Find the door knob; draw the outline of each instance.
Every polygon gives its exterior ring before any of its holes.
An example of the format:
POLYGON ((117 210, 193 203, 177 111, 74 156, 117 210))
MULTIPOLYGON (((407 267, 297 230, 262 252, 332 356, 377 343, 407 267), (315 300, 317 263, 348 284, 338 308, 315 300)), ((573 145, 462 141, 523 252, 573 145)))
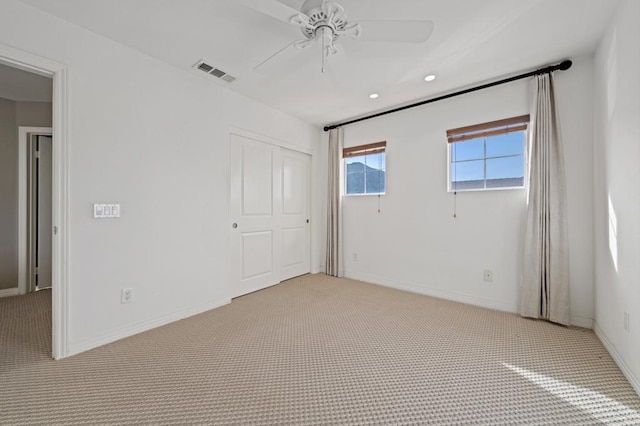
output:
POLYGON ((309 223, 311 221, 308 219, 306 219, 306 223, 309 223))
POLYGON ((237 223, 233 223, 232 226, 233 229, 236 229, 238 227, 237 223))

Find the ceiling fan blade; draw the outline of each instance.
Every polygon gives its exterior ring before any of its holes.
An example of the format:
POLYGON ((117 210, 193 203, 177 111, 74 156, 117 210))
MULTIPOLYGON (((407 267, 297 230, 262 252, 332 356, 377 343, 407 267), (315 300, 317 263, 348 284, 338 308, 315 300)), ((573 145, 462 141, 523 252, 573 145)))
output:
POLYGON ((298 40, 288 44, 270 56, 265 59, 253 68, 253 71, 264 74, 267 74, 279 63, 288 61, 294 57, 302 50, 304 50, 312 44, 312 41, 308 40, 298 40))
POLYGON ((300 15, 300 11, 295 9, 276 0, 235 0, 239 3, 244 6, 257 11, 286 23, 290 23, 290 19, 295 16, 300 15))
POLYGON ((432 33, 434 28, 434 22, 426 20, 393 20, 375 21, 372 20, 368 21, 357 21, 361 26, 361 34, 358 40, 369 42, 383 42, 406 43, 421 43, 426 41, 432 33))

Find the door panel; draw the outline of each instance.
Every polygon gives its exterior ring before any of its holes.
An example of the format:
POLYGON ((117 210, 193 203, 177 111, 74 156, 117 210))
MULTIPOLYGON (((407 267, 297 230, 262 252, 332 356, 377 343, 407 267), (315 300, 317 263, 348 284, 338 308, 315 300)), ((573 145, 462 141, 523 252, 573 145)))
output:
POLYGON ((232 227, 231 246, 231 262, 232 276, 231 297, 235 297, 261 289, 280 282, 279 272, 280 258, 278 247, 280 247, 279 223, 280 217, 280 175, 277 171, 276 165, 280 160, 279 148, 244 137, 231 134, 231 217, 236 227, 232 227))
POLYGON ((310 156, 302 153, 281 148, 282 202, 282 261, 280 279, 284 280, 305 274, 310 272, 310 224, 308 224, 310 199, 310 156))
POLYGON ((293 158, 291 152, 284 152, 282 160, 283 188, 283 215, 299 215, 305 213, 304 204, 305 206, 304 187, 305 183, 304 178, 300 178, 305 175, 304 166, 304 158, 293 158))
POLYGON ((42 289, 51 287, 52 279, 52 138, 49 136, 39 136, 39 157, 37 163, 37 195, 38 199, 37 204, 37 257, 38 279, 37 289, 42 289))
POLYGON ((243 216, 254 216, 273 217, 273 212, 272 204, 273 198, 273 161, 274 159, 273 150, 267 145, 246 144, 242 149, 242 169, 241 173, 242 185, 242 193, 240 199, 243 216))
POLYGON ((238 135, 231 134, 231 215, 232 221, 231 252, 231 297, 237 297, 276 284, 284 280, 310 272, 310 226, 308 222, 310 197, 310 156, 238 135))
POLYGON ((283 253, 283 269, 289 268, 298 265, 303 264, 305 260, 304 252, 305 248, 304 246, 305 240, 305 227, 301 227, 297 228, 282 229, 283 253))
POLYGON ((273 231, 262 231, 260 232, 242 232, 242 259, 249 260, 243 262, 242 281, 260 276, 273 273, 273 231))

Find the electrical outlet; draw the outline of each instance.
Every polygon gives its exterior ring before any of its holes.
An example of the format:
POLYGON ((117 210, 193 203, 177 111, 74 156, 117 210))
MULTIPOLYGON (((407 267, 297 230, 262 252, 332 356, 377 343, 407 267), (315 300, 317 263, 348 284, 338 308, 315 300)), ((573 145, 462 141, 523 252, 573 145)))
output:
POLYGON ((630 314, 627 312, 623 312, 623 327, 625 331, 630 332, 630 314))
POLYGON ((134 301, 134 290, 131 288, 126 288, 121 290, 121 304, 130 303, 134 301))
POLYGON ((483 280, 486 282, 493 282, 493 271, 488 269, 485 269, 483 272, 483 280))
POLYGON ((357 262, 358 260, 358 254, 354 252, 353 255, 353 261, 357 262))

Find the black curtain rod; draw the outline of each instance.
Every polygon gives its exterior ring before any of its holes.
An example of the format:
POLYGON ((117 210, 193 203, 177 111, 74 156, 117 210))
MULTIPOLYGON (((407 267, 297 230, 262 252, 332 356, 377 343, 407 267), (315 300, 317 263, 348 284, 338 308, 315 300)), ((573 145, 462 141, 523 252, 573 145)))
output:
POLYGON ((548 66, 529 72, 489 83, 462 90, 434 98, 421 101, 411 104, 359 118, 340 123, 335 124, 323 127, 325 132, 336 128, 374 118, 427 104, 480 90, 537 75, 551 73, 557 70, 568 70, 572 65, 572 60, 565 60, 557 64, 548 66))

